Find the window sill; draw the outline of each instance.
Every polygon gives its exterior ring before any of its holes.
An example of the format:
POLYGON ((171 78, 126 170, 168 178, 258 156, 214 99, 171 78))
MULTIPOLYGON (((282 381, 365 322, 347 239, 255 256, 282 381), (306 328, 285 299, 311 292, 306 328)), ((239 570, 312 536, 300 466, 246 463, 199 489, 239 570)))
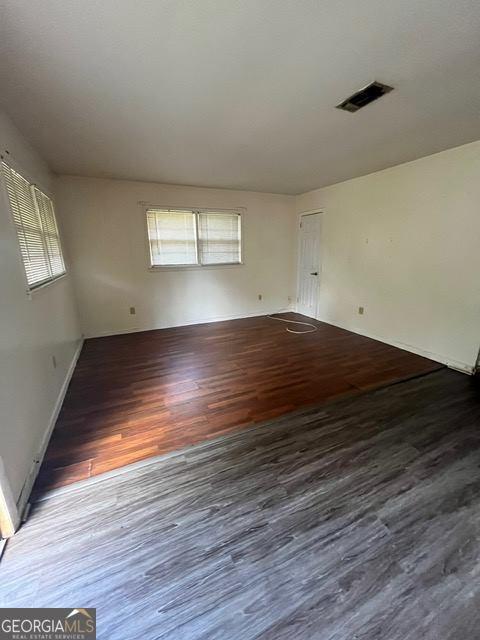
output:
POLYGON ((152 272, 165 271, 178 271, 201 270, 206 270, 224 268, 229 268, 227 269, 243 266, 245 262, 239 262, 237 263, 224 263, 201 265, 160 265, 152 266, 148 267, 148 271, 152 272))
POLYGON ((53 285, 63 279, 67 277, 68 273, 66 272, 44 283, 32 288, 27 288, 26 292, 29 299, 31 299, 37 295, 37 294, 53 285))

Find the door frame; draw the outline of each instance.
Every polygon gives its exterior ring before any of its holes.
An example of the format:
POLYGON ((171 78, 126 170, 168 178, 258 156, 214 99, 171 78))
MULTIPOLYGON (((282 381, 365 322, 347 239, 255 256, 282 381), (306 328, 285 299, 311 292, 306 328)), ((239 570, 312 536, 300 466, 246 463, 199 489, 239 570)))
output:
MULTIPOLYGON (((296 283, 295 306, 295 310, 300 313, 298 310, 299 295, 300 287, 300 275, 301 271, 300 266, 301 255, 300 228, 303 216, 304 217, 311 215, 320 214, 320 222, 319 228, 320 236, 320 246, 321 248, 321 243, 324 209, 319 208, 300 212, 297 215, 296 229, 297 235, 297 242, 296 246, 297 250, 296 265, 296 283)), ((315 313, 314 319, 318 319, 319 295, 320 284, 322 276, 322 253, 320 250, 319 263, 318 267, 319 269, 319 275, 317 283, 317 297, 314 314, 315 313)))
POLYGON ((12 537, 18 528, 20 523, 20 515, 10 487, 10 485, 5 470, 2 458, 0 456, 0 534, 2 538, 7 538, 12 537))

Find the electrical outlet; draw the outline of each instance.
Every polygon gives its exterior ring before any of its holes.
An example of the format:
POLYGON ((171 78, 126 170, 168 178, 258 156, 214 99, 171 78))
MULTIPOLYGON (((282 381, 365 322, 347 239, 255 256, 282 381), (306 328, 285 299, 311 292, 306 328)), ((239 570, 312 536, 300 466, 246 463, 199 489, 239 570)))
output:
POLYGON ((258 294, 258 300, 260 300, 261 301, 263 297, 262 294, 258 294))
POLYGON ((55 356, 53 354, 52 356, 52 360, 53 368, 56 368, 57 366, 57 361, 55 356))
POLYGON ((136 313, 136 308, 133 306, 131 306, 130 309, 130 315, 135 315, 136 313))
POLYGON ((364 313, 364 308, 363 306, 359 306, 358 309, 358 313, 359 315, 363 315, 364 313))

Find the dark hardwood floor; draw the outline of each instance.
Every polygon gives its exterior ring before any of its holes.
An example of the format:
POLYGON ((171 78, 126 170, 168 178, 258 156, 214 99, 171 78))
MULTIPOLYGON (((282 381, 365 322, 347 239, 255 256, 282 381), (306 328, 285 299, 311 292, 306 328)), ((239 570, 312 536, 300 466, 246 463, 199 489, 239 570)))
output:
POLYGON ((28 521, 8 543, 1 564, 0 607, 96 607, 99 640, 478 640, 480 631, 480 396, 473 378, 445 369, 405 382, 276 418, 269 422, 220 437, 117 475, 56 495, 34 504, 28 521))
POLYGON ((75 371, 36 485, 36 493, 81 480, 150 457, 181 448, 316 403, 382 386, 441 368, 438 363, 347 331, 294 314, 282 316, 315 322, 319 331, 303 335, 288 334, 284 323, 261 317, 121 335, 87 340, 75 371))

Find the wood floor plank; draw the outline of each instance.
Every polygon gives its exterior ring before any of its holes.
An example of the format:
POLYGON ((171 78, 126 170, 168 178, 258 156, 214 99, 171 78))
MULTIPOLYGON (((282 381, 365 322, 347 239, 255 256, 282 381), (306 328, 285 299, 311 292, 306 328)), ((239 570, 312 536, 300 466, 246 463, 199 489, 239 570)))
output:
MULTIPOLYGON (((247 427, 261 420, 302 407, 385 385, 394 381, 435 370, 442 366, 437 363, 379 342, 315 321, 319 331, 303 335, 287 333, 285 324, 265 317, 252 318, 86 340, 76 368, 36 485, 37 493, 95 475, 105 469, 113 469, 145 457, 174 450, 229 431, 247 427), (132 439, 138 435, 138 446, 128 450, 116 441, 120 438, 132 439), (83 464, 88 457, 93 464, 83 464)), ((305 319, 297 314, 284 314, 289 319, 305 319)))
POLYGON ((477 640, 480 619, 480 393, 474 379, 445 369, 425 376, 324 405, 294 411, 257 426, 232 433, 137 468, 34 504, 28 521, 7 545, 1 564, 0 607, 50 607, 77 604, 97 608, 98 638, 162 640, 341 640, 372 638, 395 640, 477 640))

